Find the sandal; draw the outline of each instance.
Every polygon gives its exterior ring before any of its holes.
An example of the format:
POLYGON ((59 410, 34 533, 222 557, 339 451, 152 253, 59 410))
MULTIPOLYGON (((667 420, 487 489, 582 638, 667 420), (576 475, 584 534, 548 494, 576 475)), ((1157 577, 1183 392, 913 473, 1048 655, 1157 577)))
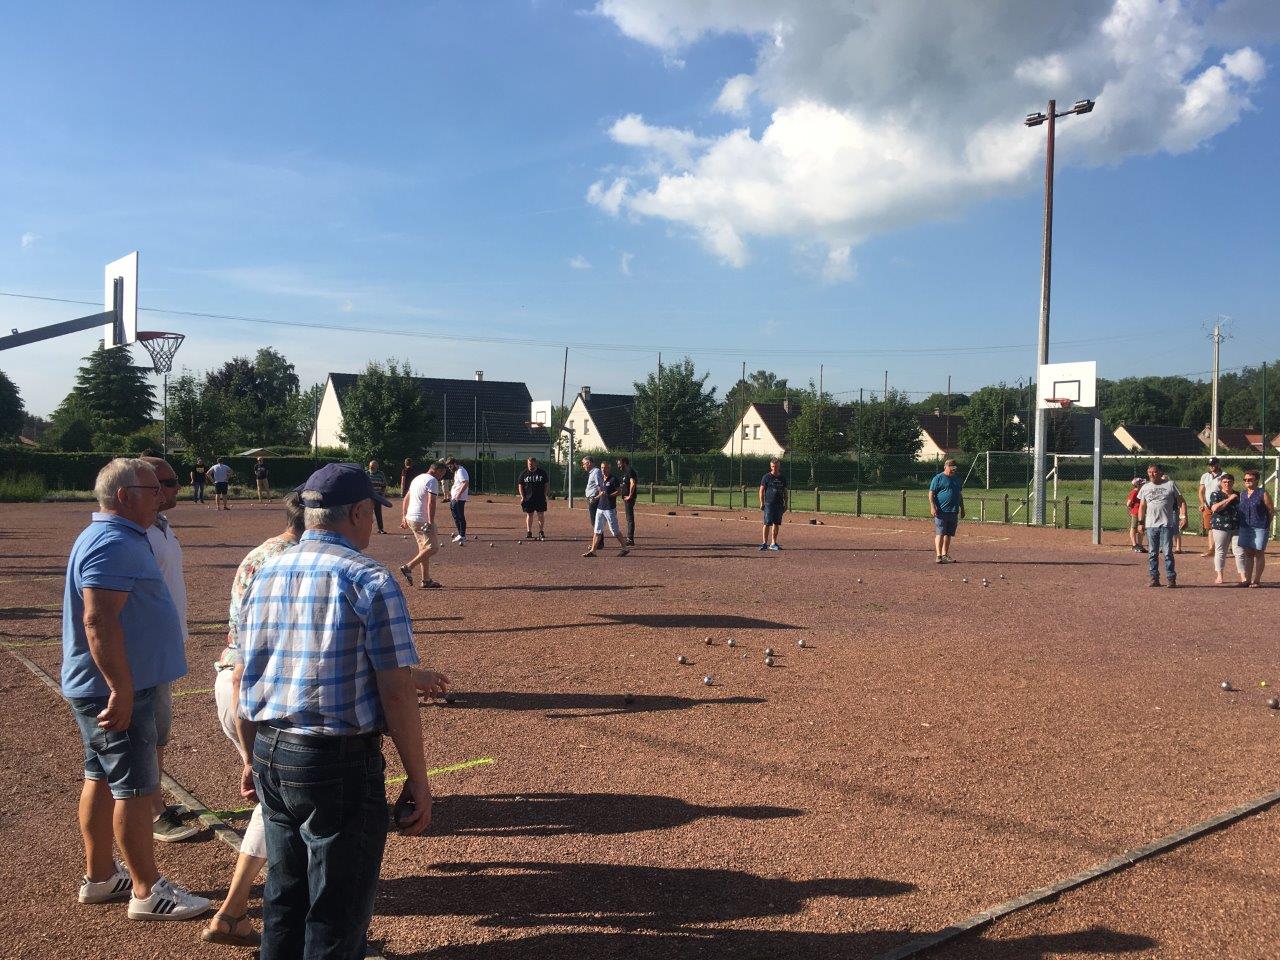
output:
POLYGON ((247 912, 237 917, 232 917, 219 911, 214 916, 211 921, 215 928, 204 926, 199 934, 202 941, 214 944, 244 947, 258 947, 261 942, 261 935, 250 925, 248 934, 237 934, 236 929, 243 923, 247 923, 247 912))

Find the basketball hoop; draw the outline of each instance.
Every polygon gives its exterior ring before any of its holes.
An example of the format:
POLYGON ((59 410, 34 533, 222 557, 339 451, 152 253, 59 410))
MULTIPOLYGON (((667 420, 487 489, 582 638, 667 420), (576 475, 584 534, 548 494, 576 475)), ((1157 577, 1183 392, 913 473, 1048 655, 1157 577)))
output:
POLYGON ((152 358, 154 373, 165 376, 171 372, 174 355, 185 339, 185 335, 173 333, 154 331, 139 331, 136 336, 136 340, 145 348, 152 358))
MULTIPOLYGON (((1073 402, 1070 398, 1047 398, 1045 402, 1049 404, 1057 404, 1064 410, 1068 409, 1072 406, 1073 402)), ((139 334, 139 338, 140 340, 143 334, 139 334)))

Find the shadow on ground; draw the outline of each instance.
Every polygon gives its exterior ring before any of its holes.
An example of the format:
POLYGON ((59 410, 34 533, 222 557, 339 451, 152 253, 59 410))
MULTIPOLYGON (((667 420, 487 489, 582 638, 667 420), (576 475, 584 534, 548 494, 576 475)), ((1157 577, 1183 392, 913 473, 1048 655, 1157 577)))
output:
POLYGON ((616 623, 659 628, 752 629, 793 630, 802 628, 794 624, 736 615, 683 613, 675 614, 627 614, 595 613, 596 617, 616 623))
POLYGON ((470 693, 462 691, 451 694, 457 699, 451 704, 444 705, 448 709, 481 709, 519 711, 542 711, 550 719, 683 710, 705 705, 753 705, 767 702, 764 698, 740 696, 717 698, 696 698, 677 696, 634 694, 628 703, 626 694, 565 693, 492 691, 470 693))
POLYGON ((803 811, 793 808, 754 805, 734 806, 703 806, 670 796, 596 793, 520 793, 483 795, 448 795, 437 798, 433 808, 432 834, 439 835, 510 837, 581 835, 611 835, 680 827, 705 818, 722 817, 754 821, 801 816, 803 811))

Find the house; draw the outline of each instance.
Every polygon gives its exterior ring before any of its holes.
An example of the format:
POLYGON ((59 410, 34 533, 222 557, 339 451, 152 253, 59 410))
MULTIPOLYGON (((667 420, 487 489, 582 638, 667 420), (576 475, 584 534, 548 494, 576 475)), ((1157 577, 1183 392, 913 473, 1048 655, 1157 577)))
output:
POLYGON ((960 451, 958 435, 965 422, 964 417, 959 415, 944 414, 937 410, 932 414, 924 414, 919 417, 922 446, 917 456, 919 460, 932 460, 953 456, 960 451))
POLYGON ((588 453, 600 451, 633 451, 639 444, 639 433, 634 418, 634 396, 621 394, 594 393, 589 386, 582 386, 567 414, 565 426, 574 430, 575 453, 588 453))
POLYGON ((722 453, 728 456, 782 456, 786 452, 790 424, 800 409, 786 400, 773 402, 758 402, 750 404, 731 435, 722 447, 722 453))
MULTIPOLYGON (((1087 410, 1051 411, 1047 419, 1048 433, 1048 444, 1047 449, 1050 454, 1079 455, 1092 455, 1094 450, 1095 412, 1087 410)), ((1104 427, 1101 435, 1103 455, 1125 455, 1128 451, 1117 435, 1104 427)))
MULTIPOLYGON (((1251 449, 1250 433, 1246 430, 1241 428, 1220 427, 1218 431, 1218 444, 1219 452, 1234 451, 1247 451, 1251 449)), ((1207 425, 1197 434, 1207 451, 1211 447, 1212 435, 1212 425, 1207 425)))
POLYGON ((1205 448, 1199 435, 1190 427, 1128 424, 1122 421, 1114 431, 1115 438, 1130 452, 1161 456, 1198 456, 1204 454, 1205 448))
MULTIPOLYGON (((533 419, 533 404, 529 390, 523 382, 485 381, 482 370, 477 372, 474 380, 415 377, 433 422, 435 455, 451 454, 461 457, 545 457, 550 439, 546 426, 529 426, 533 419)), ((358 374, 329 373, 311 439, 314 445, 323 447, 344 446, 340 436, 343 399, 359 378, 358 374)))
POLYGON ((1263 451, 1263 435, 1259 432, 1250 432, 1246 434, 1248 445, 1245 449, 1261 453, 1264 452, 1280 451, 1280 433, 1271 439, 1271 451, 1263 451))

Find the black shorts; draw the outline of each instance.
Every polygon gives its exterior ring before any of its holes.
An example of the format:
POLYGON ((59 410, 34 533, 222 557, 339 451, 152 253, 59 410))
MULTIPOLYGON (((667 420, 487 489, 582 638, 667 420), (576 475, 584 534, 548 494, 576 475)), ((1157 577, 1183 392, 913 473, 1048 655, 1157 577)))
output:
POLYGON ((521 508, 524 512, 529 514, 536 513, 545 513, 547 510, 547 501, 544 499, 535 499, 537 500, 521 501, 521 508))
POLYGON ((228 481, 214 482, 214 490, 216 495, 225 495, 228 493, 229 483, 228 481))

